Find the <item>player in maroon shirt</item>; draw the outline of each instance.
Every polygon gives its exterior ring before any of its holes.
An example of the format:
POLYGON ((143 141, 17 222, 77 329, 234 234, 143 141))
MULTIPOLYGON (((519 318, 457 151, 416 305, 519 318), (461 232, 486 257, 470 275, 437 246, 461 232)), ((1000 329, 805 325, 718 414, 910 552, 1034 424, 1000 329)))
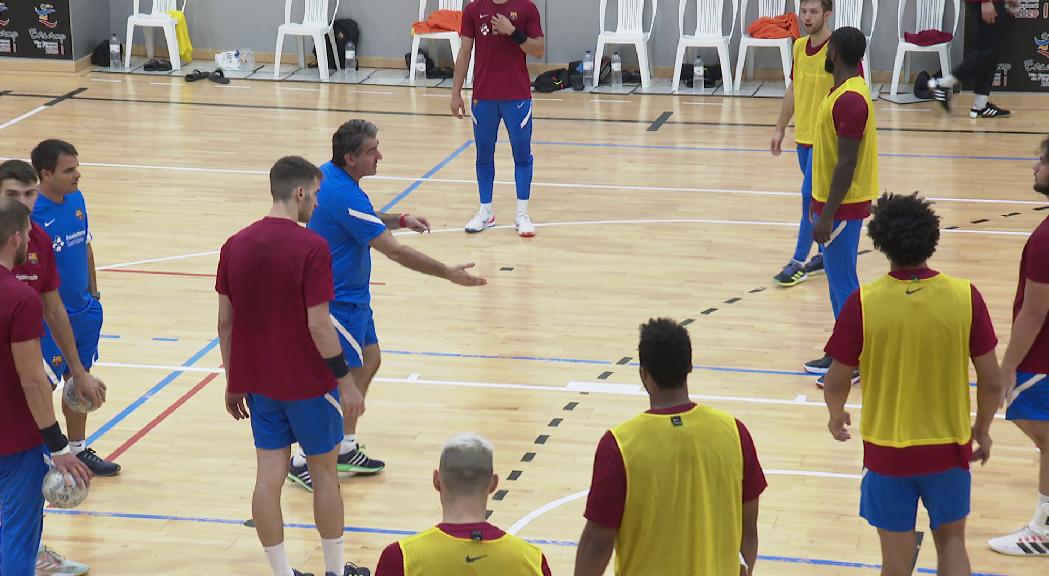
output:
POLYGON ((300 157, 284 157, 269 171, 273 205, 269 215, 232 236, 221 249, 216 282, 219 299, 218 329, 227 382, 225 406, 235 420, 250 418, 257 455, 258 472, 252 503, 253 520, 274 576, 296 576, 284 549, 281 490, 289 468, 291 444, 298 443, 305 454, 314 487, 315 521, 321 536, 326 576, 364 576, 368 571, 343 562, 343 504, 336 471, 338 449, 342 440, 343 414, 360 415, 365 403, 355 384, 330 318, 328 304, 334 296, 331 262, 328 245, 319 235, 298 225, 307 222, 314 208, 322 174, 319 169, 300 157))
POLYGON ((61 471, 73 475, 77 482, 86 486, 92 473, 69 449, 68 441, 56 419, 51 396, 52 390, 44 371, 39 339, 44 335, 42 303, 38 294, 15 276, 11 269, 27 260, 30 229, 30 209, 12 198, 0 198, 0 532, 0 574, 15 576, 35 574, 42 531, 44 500, 41 487, 50 462, 61 471))
POLYGON ((515 227, 521 237, 533 237, 536 231, 527 212, 533 173, 533 159, 531 151, 532 127, 532 109, 531 85, 525 57, 542 58, 545 53, 545 42, 538 9, 531 0, 474 0, 464 9, 461 32, 462 44, 456 61, 451 109, 456 118, 464 118, 466 108, 461 93, 476 45, 476 62, 471 111, 476 151, 476 170, 480 199, 480 209, 465 227, 467 233, 477 233, 496 225, 492 202, 495 173, 494 157, 500 122, 506 125, 514 158, 517 201, 515 227))
MULTIPOLYGON (((52 239, 40 225, 32 221, 26 261, 12 270, 17 279, 26 283, 41 296, 43 307, 43 316, 64 356, 69 359, 70 374, 79 394, 96 407, 104 403, 106 390, 103 382, 87 372, 80 360, 73 331, 58 291, 59 276, 52 247, 52 239)), ((0 164, 0 196, 14 198, 32 211, 37 197, 39 182, 35 169, 25 161, 14 159, 0 164)), ((88 566, 65 558, 48 547, 42 546, 37 557, 37 570, 43 574, 86 574, 89 570, 88 566)), ((53 387, 59 383, 57 376, 51 370, 48 376, 53 387)))
MULTIPOLYGON (((1005 402, 1008 406, 1006 417, 1024 432, 1040 450, 1040 466, 1038 502, 1034 516, 1030 523, 1014 533, 990 540, 990 546, 1001 554, 1049 557, 1049 320, 1049 217, 1032 233, 1024 249, 1020 266, 1019 283, 1014 303, 1014 319, 1008 347, 1002 362, 1002 368, 1009 383, 1005 402)), ((1040 157, 1034 168, 1034 190, 1049 197, 1049 136, 1041 144, 1040 157)))

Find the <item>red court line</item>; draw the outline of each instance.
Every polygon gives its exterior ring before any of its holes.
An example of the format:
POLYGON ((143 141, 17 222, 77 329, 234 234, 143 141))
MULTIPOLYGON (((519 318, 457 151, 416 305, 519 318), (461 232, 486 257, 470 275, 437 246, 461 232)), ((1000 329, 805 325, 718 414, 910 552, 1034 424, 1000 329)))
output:
MULTIPOLYGON (((169 271, 136 270, 130 269, 116 268, 118 269, 104 269, 99 271, 106 272, 113 272, 135 274, 157 275, 183 277, 215 278, 216 274, 209 274, 189 273, 169 271)), ((385 282, 369 282, 372 285, 384 286, 385 282)))
POLYGON ((213 373, 208 375, 168 407, 104 459, 113 461, 135 444, 182 405, 217 377, 219 374, 213 373))

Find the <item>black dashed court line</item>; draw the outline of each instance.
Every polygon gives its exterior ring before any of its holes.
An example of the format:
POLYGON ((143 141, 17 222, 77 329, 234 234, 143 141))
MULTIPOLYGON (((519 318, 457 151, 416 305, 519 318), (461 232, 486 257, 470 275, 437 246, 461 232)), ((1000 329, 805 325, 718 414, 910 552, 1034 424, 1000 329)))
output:
POLYGON ((702 315, 709 315, 718 310, 718 308, 709 308, 701 312, 702 315))
POLYGON ((615 364, 619 365, 627 365, 632 359, 633 358, 627 356, 622 358, 615 364))
POLYGON ((613 374, 614 373, 610 371, 606 371, 606 372, 601 373, 597 378, 601 380, 605 380, 613 374))
POLYGON ((1002 217, 1007 218, 1022 214, 1019 212, 1010 212, 1012 213, 1004 214, 1003 213, 1002 217))
POLYGON ((486 510, 485 515, 486 520, 488 520, 491 516, 493 512, 492 510, 486 510))
POLYGON ((1040 211, 1049 210, 1049 206, 1041 206, 1043 207, 1039 207, 1032 209, 1035 211, 1040 211))
POLYGON ((743 299, 739 297, 734 297, 724 301, 725 304, 733 304, 743 299))
POLYGON ((679 324, 682 326, 686 326, 695 322, 695 320, 691 318, 687 318, 689 319, 686 319, 679 324))
POLYGON ((548 435, 539 435, 534 442, 534 444, 540 445, 544 445, 549 440, 550 436, 548 435))
POLYGON ((43 105, 49 107, 57 104, 66 100, 71 99, 88 89, 85 87, 81 87, 67 93, 57 97, 46 103, 43 105))
POLYGON ((535 459, 536 453, 532 452, 528 452, 523 455, 521 462, 531 462, 535 459))
POLYGON ((571 411, 575 409, 579 404, 578 402, 569 402, 564 408, 563 410, 567 411, 571 411))
POLYGON ((912 565, 911 573, 913 573, 916 567, 920 553, 924 538, 924 533, 919 530, 916 534, 916 538, 915 540, 916 546, 914 558, 912 565))
POLYGON ((559 426, 564 420, 561 418, 554 418, 549 422, 548 427, 552 427, 555 428, 559 426))
POLYGON ((493 496, 493 500, 500 501, 501 501, 505 498, 508 493, 508 490, 503 489, 505 490, 497 490, 493 496))
POLYGON ((657 131, 670 119, 674 112, 668 111, 664 111, 647 129, 647 131, 653 132, 657 131))
POLYGON ((764 291, 768 289, 765 287, 759 287, 749 291, 748 293, 753 294, 759 293, 764 291))
POLYGON ((858 256, 860 256, 871 253, 873 251, 869 249, 865 249, 858 252, 858 256))
POLYGON ((978 224, 985 223, 989 221, 990 220, 985 218, 983 219, 979 219, 971 221, 972 224, 978 224))
POLYGON ((514 269, 514 267, 502 267, 501 266, 500 271, 513 271, 514 269))
POLYGON ((244 521, 243 525, 247 527, 249 527, 254 528, 255 526, 253 519, 249 519, 245 521, 244 521))
POLYGON ((523 473, 522 471, 518 470, 513 470, 507 477, 508 482, 509 481, 514 481, 518 480, 523 473))
POLYGON ((950 226, 945 228, 947 230, 955 230, 959 228, 958 226, 950 226))

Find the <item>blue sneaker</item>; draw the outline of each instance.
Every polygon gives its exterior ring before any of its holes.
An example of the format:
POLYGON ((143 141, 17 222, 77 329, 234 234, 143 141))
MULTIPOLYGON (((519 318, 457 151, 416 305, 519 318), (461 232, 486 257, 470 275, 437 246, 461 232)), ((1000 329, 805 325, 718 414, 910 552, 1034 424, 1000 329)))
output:
POLYGON ((774 281, 782 287, 790 287, 795 286, 807 279, 807 274, 804 269, 804 265, 792 260, 783 268, 781 272, 774 276, 774 281))
POLYGON ((810 259, 803 267, 804 272, 808 275, 818 274, 824 272, 824 259, 823 254, 818 253, 810 259))
MULTIPOLYGON (((366 568, 357 566, 351 563, 346 563, 342 576, 371 576, 370 570, 366 568)), ((326 572, 324 576, 340 576, 332 572, 326 572)))

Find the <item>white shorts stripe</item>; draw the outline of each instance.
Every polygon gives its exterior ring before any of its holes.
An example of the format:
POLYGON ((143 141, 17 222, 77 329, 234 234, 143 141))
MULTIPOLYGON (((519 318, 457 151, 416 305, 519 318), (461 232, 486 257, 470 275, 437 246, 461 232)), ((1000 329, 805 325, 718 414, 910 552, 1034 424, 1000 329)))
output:
POLYGON ((347 209, 349 215, 356 218, 381 225, 385 225, 384 224, 381 219, 374 215, 361 212, 351 209, 347 209))
POLYGON ((362 365, 363 365, 363 353, 359 344, 342 324, 332 315, 329 316, 335 328, 349 343, 356 353, 362 365))
POLYGON ((1025 382, 1017 386, 1009 395, 1009 406, 1013 403, 1020 394, 1036 385, 1038 383, 1046 379, 1048 375, 1035 375, 1025 382))
POLYGON ((530 103, 528 104, 529 108, 527 114, 520 124, 520 128, 524 129, 524 128, 530 121, 532 117, 532 104, 530 103))
POLYGON ((835 228, 832 232, 829 239, 824 246, 824 248, 831 245, 834 240, 838 237, 845 228, 848 222, 843 220, 835 228))
POLYGON ((42 360, 43 365, 45 373, 52 385, 53 389, 57 387, 62 381, 55 373, 51 367, 46 360, 42 360))
POLYGON ((325 393, 324 397, 337 411, 342 418, 343 416, 343 412, 340 403, 329 393, 325 393))

